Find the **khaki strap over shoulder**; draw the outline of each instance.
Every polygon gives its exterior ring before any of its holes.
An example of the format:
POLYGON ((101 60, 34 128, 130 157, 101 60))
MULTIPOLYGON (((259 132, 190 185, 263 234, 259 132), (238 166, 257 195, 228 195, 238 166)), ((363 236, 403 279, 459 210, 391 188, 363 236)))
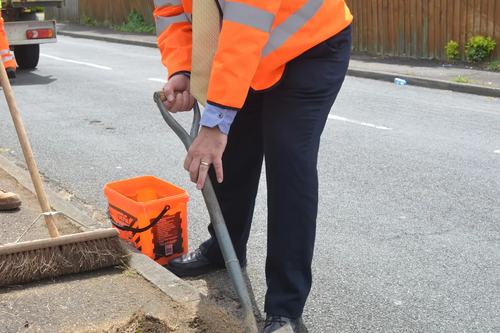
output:
POLYGON ((191 94, 204 106, 206 105, 209 84, 213 61, 215 55, 218 47, 218 42, 221 24, 221 19, 220 12, 215 0, 193 0, 192 29, 192 33, 193 39, 190 90, 191 94))

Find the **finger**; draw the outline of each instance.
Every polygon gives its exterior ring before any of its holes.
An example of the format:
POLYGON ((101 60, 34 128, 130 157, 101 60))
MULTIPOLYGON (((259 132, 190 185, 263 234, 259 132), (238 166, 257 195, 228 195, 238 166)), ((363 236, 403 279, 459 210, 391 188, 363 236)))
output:
POLYGON ((181 94, 183 94, 183 98, 182 111, 190 111, 189 107, 190 97, 190 93, 187 91, 185 91, 181 94))
POLYGON ((193 183, 197 183, 198 181, 199 174, 201 162, 201 160, 197 158, 193 158, 189 167, 189 170, 190 178, 193 183))
POLYGON ((164 102, 163 103, 166 109, 170 112, 174 113, 177 112, 172 110, 173 102, 166 101, 164 102))
POLYGON ((170 112, 171 112, 175 113, 176 111, 172 109, 175 101, 174 92, 173 94, 173 89, 170 88, 170 86, 172 86, 167 83, 162 89, 166 99, 163 102, 164 105, 166 109, 170 112))
POLYGON ((191 164, 193 158, 192 157, 190 154, 188 154, 185 159, 184 164, 184 169, 187 171, 189 171, 189 168, 191 164))
POLYGON ((198 178, 197 182, 197 186, 196 186, 198 190, 202 190, 204 186, 206 178, 208 173, 209 167, 209 165, 205 165, 200 162, 198 178))
POLYGON ((173 102, 175 97, 174 94, 174 90, 173 85, 168 82, 163 86, 163 88, 162 89, 165 95, 166 101, 164 102, 173 102))
POLYGON ((220 159, 218 160, 213 162, 213 164, 215 171, 218 184, 223 182, 223 167, 222 160, 220 159))
POLYGON ((189 107, 189 110, 193 109, 195 101, 194 97, 190 94, 190 99, 188 109, 189 107))
POLYGON ((172 108, 173 111, 170 112, 175 112, 182 111, 183 97, 183 95, 181 94, 176 94, 175 96, 175 100, 173 105, 172 108))

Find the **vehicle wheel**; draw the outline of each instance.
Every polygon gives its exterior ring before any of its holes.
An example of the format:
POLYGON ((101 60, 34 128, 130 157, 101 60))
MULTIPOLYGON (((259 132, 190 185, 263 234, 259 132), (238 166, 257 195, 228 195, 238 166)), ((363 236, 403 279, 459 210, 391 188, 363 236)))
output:
MULTIPOLYGON (((30 45, 20 45, 14 46, 14 53, 18 67, 21 69, 33 69, 37 66, 39 59, 40 49, 39 44, 32 44, 30 45)), ((21 13, 19 20, 22 21, 39 21, 38 16, 34 13, 21 13)))
POLYGON ((14 46, 14 53, 17 64, 20 69, 32 69, 36 68, 39 60, 40 50, 39 44, 33 44, 31 45, 18 45, 14 46))

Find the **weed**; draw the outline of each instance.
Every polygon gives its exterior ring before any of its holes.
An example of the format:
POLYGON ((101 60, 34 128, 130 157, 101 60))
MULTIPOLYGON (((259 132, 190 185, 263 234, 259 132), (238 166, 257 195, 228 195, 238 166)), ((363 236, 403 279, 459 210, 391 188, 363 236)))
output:
POLYGON ((489 64, 487 68, 489 70, 495 70, 500 71, 500 60, 496 60, 498 61, 494 61, 490 63, 489 64))
POLYGON ((458 83, 462 83, 477 84, 477 82, 469 79, 469 77, 464 77, 459 74, 453 79, 451 80, 458 83))
POLYGON ((408 75, 413 75, 411 76, 415 75, 415 72, 407 70, 406 71, 407 76, 408 75))
POLYGON ((147 33, 156 33, 156 29, 154 24, 147 24, 142 16, 133 9, 129 14, 127 18, 127 23, 123 23, 122 25, 112 27, 113 30, 118 31, 134 32, 147 33))
POLYGON ((84 13, 80 21, 80 22, 82 25, 91 26, 95 26, 97 25, 96 21, 92 19, 85 14, 84 13))

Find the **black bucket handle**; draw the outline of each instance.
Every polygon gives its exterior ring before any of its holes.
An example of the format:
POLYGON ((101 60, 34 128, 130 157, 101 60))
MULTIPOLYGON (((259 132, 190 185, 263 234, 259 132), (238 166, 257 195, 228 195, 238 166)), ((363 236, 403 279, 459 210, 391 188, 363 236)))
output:
POLYGON ((142 228, 132 228, 128 226, 121 225, 115 222, 108 208, 108 215, 113 226, 114 226, 118 229, 124 231, 128 231, 136 233, 141 233, 146 231, 150 229, 156 225, 166 213, 170 210, 170 206, 166 205, 160 214, 155 218, 153 222, 147 226, 142 228))

